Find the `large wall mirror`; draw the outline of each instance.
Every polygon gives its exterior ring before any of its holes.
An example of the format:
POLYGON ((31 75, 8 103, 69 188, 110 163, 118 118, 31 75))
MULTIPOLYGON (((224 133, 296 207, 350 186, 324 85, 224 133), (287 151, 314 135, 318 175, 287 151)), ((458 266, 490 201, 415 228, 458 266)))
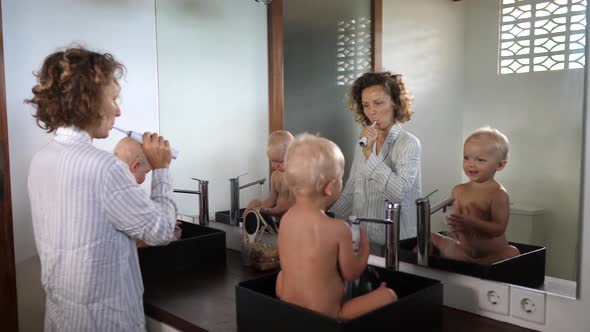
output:
MULTIPOLYGON (((382 68, 403 74, 409 89, 413 92, 415 115, 404 127, 420 139, 422 146, 422 193, 440 190, 432 199, 433 204, 449 195, 453 186, 466 180, 462 170, 462 147, 464 138, 478 127, 489 125, 505 133, 510 141, 510 153, 507 167, 497 174, 497 179, 506 187, 512 203, 508 237, 510 241, 546 246, 546 278, 575 286, 579 267, 577 253, 580 224, 580 200, 584 85, 586 0, 430 0, 426 1, 382 0, 382 68)), ((227 209, 229 193, 227 179, 248 171, 249 181, 268 175, 264 145, 268 131, 267 7, 253 1, 222 1, 190 0, 171 2, 157 0, 156 4, 161 132, 179 146, 182 154, 173 169, 175 183, 182 187, 192 186, 191 176, 211 179, 211 211, 227 209)), ((340 58, 338 43, 355 29, 361 32, 370 24, 371 1, 327 1, 275 0, 269 6, 281 3, 284 28, 284 127, 294 132, 317 132, 338 142, 350 162, 358 129, 343 103, 350 78, 371 67, 363 59, 366 53, 358 52, 353 67, 340 58)), ((179 197, 179 207, 190 214, 196 212, 196 199, 179 197)), ((432 217, 432 230, 446 229, 442 213, 432 217)), ((244 202, 258 192, 246 192, 241 195, 244 202)), ((358 46, 367 46, 367 37, 357 39, 358 46)))
MULTIPOLYGON (((506 187, 511 200, 510 219, 507 235, 509 241, 546 247, 546 281, 550 291, 574 297, 578 266, 577 246, 580 223, 580 183, 581 175, 586 1, 548 0, 520 1, 509 0, 423 1, 384 0, 382 6, 382 55, 383 68, 403 75, 415 98, 415 117, 404 127, 420 139, 422 146, 422 190, 424 195, 438 188, 433 204, 449 196, 453 186, 467 180, 462 171, 462 142, 474 129, 489 125, 505 133, 511 142, 508 166, 497 174, 497 180, 506 187)), ((342 70, 339 23, 346 21, 360 30, 367 14, 359 8, 361 2, 339 6, 337 10, 324 11, 316 7, 311 15, 300 7, 314 8, 312 4, 284 0, 285 128, 297 132, 319 132, 337 142, 351 162, 358 130, 344 104, 348 75, 355 77, 354 71, 342 70), (314 20, 312 15, 324 15, 314 20)), ((432 217, 432 230, 448 230, 443 213, 432 217)), ((354 46, 371 50, 356 33, 356 40, 348 39, 354 46)), ((345 57, 361 64, 364 52, 345 57)))

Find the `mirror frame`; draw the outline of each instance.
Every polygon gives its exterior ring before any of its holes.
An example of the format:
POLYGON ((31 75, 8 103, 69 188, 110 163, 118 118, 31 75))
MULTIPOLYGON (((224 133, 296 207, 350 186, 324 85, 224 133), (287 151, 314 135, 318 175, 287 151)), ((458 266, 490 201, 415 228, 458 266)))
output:
POLYGON ((586 175, 585 171, 586 167, 586 159, 585 152, 588 144, 587 125, 588 118, 587 114, 588 106, 588 94, 589 78, 588 59, 590 55, 588 43, 588 37, 590 34, 590 27, 588 23, 588 18, 590 14, 590 6, 586 5, 585 48, 585 53, 584 80, 582 110, 582 141, 581 148, 582 156, 581 160, 580 179, 579 190, 580 194, 578 208, 579 221, 578 228, 577 256, 576 259, 577 268, 576 273, 576 300, 580 300, 582 296, 581 286, 583 265, 582 256, 583 254, 582 245, 584 238, 584 229, 583 224, 586 217, 584 213, 585 191, 585 187, 586 175))
POLYGON ((2 239, 0 249, 0 293, 3 294, 0 300, 0 312, 5 313, 5 327, 9 330, 18 331, 17 292, 15 258, 13 234, 13 225, 10 174, 10 166, 8 136, 7 109, 4 58, 2 19, 2 7, 0 2, 0 176, 2 176, 0 183, 0 193, 0 221, 0 239, 2 239))

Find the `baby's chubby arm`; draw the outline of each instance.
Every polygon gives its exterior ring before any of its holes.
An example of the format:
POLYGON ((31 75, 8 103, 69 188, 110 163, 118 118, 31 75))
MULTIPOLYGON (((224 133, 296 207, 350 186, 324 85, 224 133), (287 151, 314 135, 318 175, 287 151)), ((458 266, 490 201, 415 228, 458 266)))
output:
POLYGON ((341 220, 334 220, 337 224, 337 228, 336 233, 338 241, 338 265, 342 276, 345 280, 350 281, 357 279, 363 272, 366 268, 370 250, 368 237, 363 228, 360 228, 360 240, 359 249, 357 253, 354 252, 352 241, 352 232, 346 223, 341 220))
POLYGON ((273 171, 271 175, 270 182, 269 196, 262 202, 262 206, 260 206, 266 210, 275 206, 278 198, 278 189, 277 191, 278 186, 277 182, 279 181, 279 177, 277 171, 273 171))
POLYGON ((503 235, 506 231, 509 219, 509 198, 507 193, 503 190, 499 190, 491 197, 490 210, 491 220, 484 220, 476 213, 477 207, 472 203, 462 208, 462 213, 458 214, 455 212, 449 216, 449 225, 460 229, 469 228, 485 236, 492 238, 503 235))
POLYGON ((271 194, 269 197, 269 201, 272 197, 272 203, 266 204, 263 201, 262 211, 268 214, 280 216, 284 214, 295 202, 294 195, 288 192, 288 188, 284 186, 279 182, 285 181, 285 178, 280 176, 275 170, 271 176, 271 194), (285 194, 290 198, 287 200, 282 199, 280 203, 278 203, 278 196, 284 197, 285 194), (286 188, 287 192, 278 192, 282 188, 286 188))
POLYGON ((252 200, 248 205, 242 216, 243 219, 247 213, 252 210, 259 209, 264 210, 275 205, 277 200, 278 194, 275 188, 275 184, 273 181, 273 177, 275 173, 273 172, 271 176, 269 195, 266 199, 262 200, 256 199, 252 200))
POLYGON ((293 195, 290 195, 289 200, 281 202, 282 203, 275 206, 276 207, 268 208, 263 208, 263 212, 264 212, 271 215, 282 215, 287 212, 288 209, 295 203, 293 195))
POLYGON ((459 199, 460 195, 459 194, 461 185, 456 185, 452 190, 451 195, 454 199, 449 215, 447 218, 447 222, 453 232, 458 233, 462 231, 462 225, 457 225, 457 223, 454 223, 452 219, 453 215, 458 214, 462 214, 462 212, 459 199))

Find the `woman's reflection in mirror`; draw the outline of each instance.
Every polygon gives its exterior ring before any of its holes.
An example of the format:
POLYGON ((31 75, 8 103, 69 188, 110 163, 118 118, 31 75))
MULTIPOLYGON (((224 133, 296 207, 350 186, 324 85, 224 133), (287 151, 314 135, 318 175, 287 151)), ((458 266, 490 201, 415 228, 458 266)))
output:
MULTIPOLYGON (((401 204, 400 229, 400 239, 416 236, 416 217, 415 200, 421 196, 421 148, 420 141, 402 127, 402 123, 409 121, 413 114, 412 103, 413 99, 406 87, 401 75, 393 74, 389 72, 364 73, 354 81, 349 92, 348 105, 353 114, 354 120, 362 126, 361 136, 350 139, 357 140, 361 137, 366 137, 365 147, 358 147, 355 152, 350 175, 341 196, 330 209, 338 218, 346 218, 351 215, 383 219, 385 215, 385 200, 401 204)), ((385 229, 375 224, 364 225, 371 242, 371 253, 384 256, 385 229)))
POLYGON ((503 170, 507 163, 509 143, 507 137, 496 129, 485 127, 477 130, 466 139, 464 146, 463 170, 469 181, 454 187, 452 193, 455 199, 452 212, 448 217, 448 223, 454 236, 450 237, 437 233, 431 233, 431 242, 440 252, 443 257, 458 260, 482 264, 490 264, 516 256, 520 254, 517 248, 508 244, 505 233, 508 225, 510 211, 508 194, 506 190, 494 177, 497 171, 503 170))

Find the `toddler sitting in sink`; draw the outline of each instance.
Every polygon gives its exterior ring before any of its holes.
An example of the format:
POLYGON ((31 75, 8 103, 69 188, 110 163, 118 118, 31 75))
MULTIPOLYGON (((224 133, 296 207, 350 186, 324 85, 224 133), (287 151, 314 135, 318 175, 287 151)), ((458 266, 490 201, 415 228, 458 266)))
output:
POLYGON ((455 186, 452 193, 455 200, 452 208, 452 212, 448 217, 447 221, 456 239, 451 238, 437 233, 431 233, 431 244, 438 249, 443 257, 458 260, 482 264, 490 264, 519 255, 518 249, 508 244, 505 234, 509 220, 509 197, 505 188, 494 179, 495 173, 503 169, 507 163, 508 149, 508 139, 496 129, 485 127, 477 130, 466 139, 464 146, 463 170, 470 181, 466 183, 455 186))
POLYGON ((385 287, 385 283, 373 291, 343 303, 344 289, 344 281, 352 281, 358 278, 366 268, 369 254, 369 241, 365 232, 361 228, 359 250, 355 253, 353 247, 351 230, 344 221, 328 217, 324 210, 335 201, 341 193, 344 168, 344 158, 339 148, 329 140, 304 133, 292 143, 287 152, 285 176, 295 198, 295 203, 283 216, 278 242, 281 269, 276 282, 276 294, 279 299, 320 313, 336 319, 353 319, 397 300, 397 296, 392 289, 385 287))
MULTIPOLYGON (((126 164, 127 164, 131 173, 135 178, 137 183, 141 184, 145 181, 146 175, 150 172, 152 168, 143 151, 142 144, 134 140, 129 137, 125 137, 119 141, 114 150, 114 155, 126 164)), ((181 238, 180 222, 177 222, 175 228, 173 241, 181 238)), ((148 246, 143 241, 138 241, 136 246, 141 247, 148 246)))
POLYGON ((294 140, 293 136, 290 132, 282 130, 277 130, 270 134, 267 145, 266 153, 268 158, 271 162, 272 174, 271 172, 269 195, 266 199, 262 201, 258 199, 251 201, 244 212, 242 219, 251 210, 256 209, 260 209, 261 214, 271 216, 280 219, 285 212, 293 205, 294 201, 284 177, 284 162, 285 154, 289 145, 294 140))

